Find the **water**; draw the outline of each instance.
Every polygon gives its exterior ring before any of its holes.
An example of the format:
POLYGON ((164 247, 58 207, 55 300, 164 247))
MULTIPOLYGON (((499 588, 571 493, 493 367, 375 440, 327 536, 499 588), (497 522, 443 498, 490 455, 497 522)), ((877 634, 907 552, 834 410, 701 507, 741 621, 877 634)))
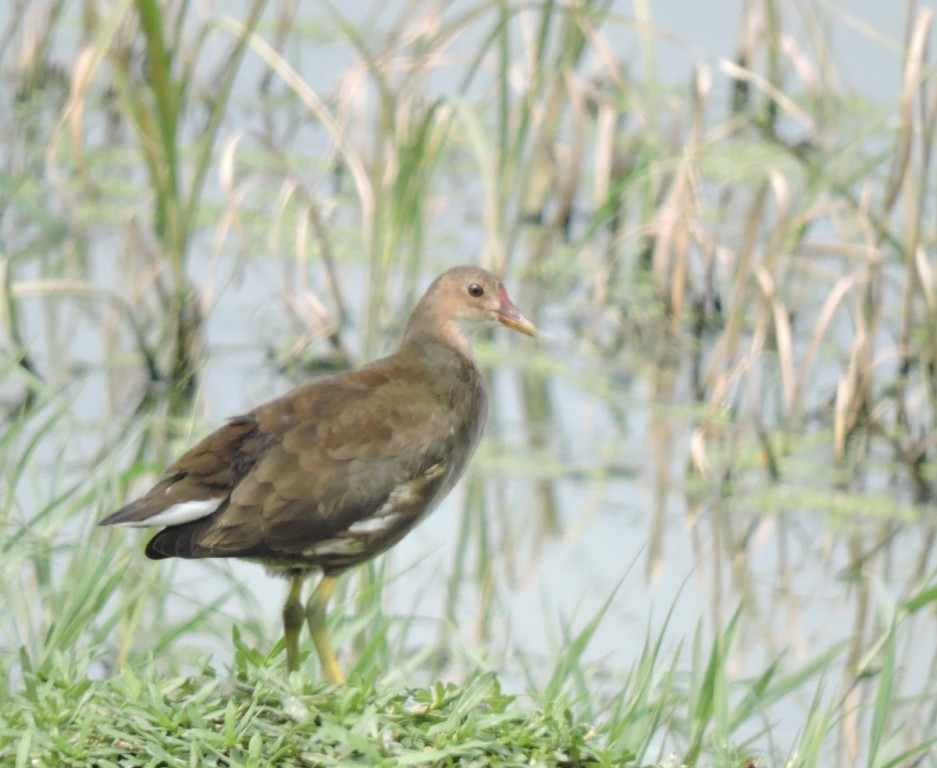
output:
MULTIPOLYGON (((820 652, 860 632, 868 641, 875 636, 860 618, 862 591, 849 576, 857 551, 874 551, 878 539, 894 533, 885 550, 906 555, 871 559, 866 571, 886 595, 907 594, 929 552, 916 549, 931 524, 918 521, 908 502, 896 503, 880 490, 869 494, 869 515, 853 508, 838 519, 835 504, 855 505, 855 494, 822 491, 824 483, 798 476, 796 465, 779 485, 760 481, 758 471, 740 479, 735 494, 695 499, 682 488, 695 413, 683 405, 683 387, 677 386, 671 403, 654 389, 654 372, 636 367, 630 380, 611 366, 603 386, 595 386, 596 361, 588 351, 577 350, 561 329, 547 326, 539 346, 505 332, 496 338, 498 353, 483 343, 482 359, 497 357, 490 438, 517 461, 502 470, 492 445, 484 447, 474 467, 498 493, 490 493, 489 519, 496 600, 485 605, 477 584, 467 577, 459 593, 457 636, 505 671, 506 680, 523 691, 520 660, 541 659, 535 666, 545 676, 563 643, 556 627, 565 623, 575 634, 611 599, 611 604, 586 654, 586 665, 607 670, 627 670, 640 655, 647 638, 665 637, 665 651, 682 655, 682 668, 691 663, 691 639, 698 626, 706 638, 725 626, 740 605, 742 620, 730 667, 740 678, 756 676, 780 656, 793 666, 805 665, 820 652), (517 373, 527 356, 559 357, 568 373, 549 380, 555 404, 550 456, 571 471, 551 480, 560 516, 557 534, 544 534, 536 492, 536 466, 526 461, 517 373)), ((278 269, 255 263, 242 283, 229 283, 206 325, 211 355, 203 372, 200 419, 209 426, 291 386, 270 367, 267 346, 288 336, 281 307, 270 298, 278 279, 278 269)), ((388 615, 415 619, 405 638, 414 652, 437 641, 449 608, 447 586, 455 560, 463 491, 460 485, 433 515, 391 551, 384 607, 388 615)), ((245 583, 264 613, 271 643, 280 633, 280 607, 286 585, 247 563, 226 566, 245 583)), ((179 563, 174 577, 180 593, 193 601, 178 604, 179 616, 220 595, 228 581, 212 579, 198 561, 179 563)), ((812 687, 800 696, 783 700, 770 710, 775 744, 795 744, 812 687)), ((931 651, 911 645, 904 660, 912 677, 927 670, 931 651)), ((224 638, 207 646, 220 664, 229 658, 230 646, 224 638)), ((232 619, 243 617, 245 608, 235 601, 223 610, 232 619)), ((839 664, 828 675, 846 674, 839 664)), ((470 543, 470 564, 478 552, 470 543)))
MULTIPOLYGON (((859 640, 865 653, 889 619, 893 601, 912 595, 920 575, 933 569, 932 527, 882 450, 867 478, 865 494, 836 485, 827 438, 804 430, 777 440, 783 479, 773 483, 752 439, 738 447, 742 466, 725 495, 716 480, 696 481, 687 470, 707 407, 693 401, 689 365, 660 362, 653 343, 628 341, 621 352, 607 355, 580 334, 593 320, 582 296, 550 295, 542 311, 543 338, 538 346, 505 331, 480 346, 481 358, 493 367, 493 412, 487 442, 470 471, 486 480, 494 598, 486 603, 477 584, 465 578, 455 612, 460 640, 481 650, 521 690, 520 659, 544 660, 537 668, 545 675, 562 642, 555 629, 562 622, 576 631, 612 600, 586 655, 587 664, 601 670, 628 670, 640 654, 646 638, 663 634, 666 651, 681 654, 681 669, 688 667, 694 630, 707 639, 724 627, 741 604, 742 616, 730 668, 741 678, 758 674, 780 655, 795 667, 842 641, 859 640), (520 373, 545 366, 553 410, 545 432, 545 456, 530 457, 520 373), (552 492, 558 515, 556 531, 548 532, 541 502, 544 482, 552 492), (857 561, 863 565, 865 585, 854 579, 857 561)), ((303 300, 286 225, 277 252, 268 258, 254 252, 270 247, 272 222, 254 239, 199 237, 189 270, 205 301, 207 352, 198 398, 197 434, 292 386, 275 366, 303 329, 285 299, 303 300)), ((141 385, 139 358, 108 292, 135 308, 135 261, 127 254, 117 221, 88 233, 92 265, 86 279, 104 310, 76 310, 87 303, 23 301, 23 329, 38 367, 69 392, 69 462, 85 469, 128 421, 141 385)), ((644 57, 629 3, 619 3, 606 30, 610 49, 629 60, 635 76, 682 88, 699 61, 711 68, 721 90, 720 59, 734 59, 737 3, 651 2, 656 55, 644 57)), ((449 609, 448 583, 456 551, 464 488, 460 486, 437 511, 389 554, 392 582, 384 594, 386 612, 403 617, 419 616, 405 639, 415 648, 436 642, 449 609)), ((843 89, 873 100, 892 101, 900 80, 901 54, 888 42, 902 39, 905 20, 885 3, 868 1, 836 5, 829 28, 843 89)), ((472 261, 485 247, 483 186, 460 165, 443 182, 447 200, 435 203, 427 248, 438 267, 472 261)), ((903 684, 911 695, 925 691, 932 658, 933 618, 922 615, 909 624, 902 648, 903 684)), ((227 565, 245 583, 263 611, 271 645, 279 631, 279 613, 285 586, 248 563, 227 565)), ((328 94, 354 58, 346 46, 326 45, 315 55, 300 55, 303 74, 319 93, 328 94)), ((813 689, 809 684, 800 694, 783 700, 766 715, 782 754, 795 745, 813 689)), ((226 586, 200 563, 182 563, 175 572, 178 591, 198 602, 211 599, 226 586)), ((821 411, 838 382, 841 348, 820 357, 805 403, 821 411)), ((254 108, 252 91, 236 104, 249 147, 270 115, 254 108)), ((782 4, 791 45, 810 50, 801 4, 782 4)), ((453 44, 452 61, 468 58, 482 33, 476 27, 453 44)), ((343 253, 339 273, 343 285, 362 285, 365 273, 343 253)), ((706 436, 716 477, 732 444, 706 436)), ((505 279, 523 310, 524 280, 518 269, 505 279)), ((352 19, 370 18, 372 4, 348 3, 341 8, 352 19)), ((46 276, 28 264, 15 272, 16 280, 38 283, 46 276)), ((777 393, 768 368, 763 392, 740 392, 739 401, 777 393)), ((344 343, 357 354, 362 346, 360 325, 347 330, 344 343)), ((434 75, 431 92, 445 93, 454 86, 446 72, 434 75)), ((386 352, 400 326, 392 317, 378 345, 386 352)), ((802 353, 816 314, 807 317, 794 344, 802 353)), ((209 646, 220 664, 231 654, 227 638, 209 646)), ((361 317, 362 292, 349 291, 350 317, 361 317)), ((300 162, 296 173, 315 178, 325 166, 300 162)), ((316 143, 313 129, 291 134, 271 118, 283 135, 316 143)), ((223 194, 214 174, 208 199, 221 207, 223 194)), ((234 620, 250 609, 233 600, 224 609, 234 620)), ((62 444, 52 443, 38 461, 53 461, 62 444)), ((853 331, 845 322, 832 336, 843 341, 853 331)), ((247 204, 257 211, 270 201, 259 195, 247 204)), ((470 542, 469 566, 481 555, 470 542)), ((391 24, 384 14, 370 31, 391 24)), ((352 133, 365 146, 360 125, 352 133)), ((335 227, 350 243, 356 236, 335 227)))

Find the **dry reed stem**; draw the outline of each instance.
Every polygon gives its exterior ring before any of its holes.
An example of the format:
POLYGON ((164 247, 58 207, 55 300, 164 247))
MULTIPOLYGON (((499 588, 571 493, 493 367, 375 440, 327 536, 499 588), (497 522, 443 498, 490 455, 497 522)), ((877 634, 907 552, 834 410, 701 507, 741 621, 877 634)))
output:
POLYGON ((792 99, 770 83, 767 79, 750 70, 724 59, 718 59, 717 65, 720 70, 729 77, 755 86, 777 104, 809 134, 816 133, 817 125, 811 116, 797 105, 792 99))
POLYGON ((71 140, 71 151, 76 160, 78 172, 83 173, 85 166, 84 158, 83 123, 88 92, 103 62, 108 55, 114 40, 134 0, 118 0, 117 4, 110 10, 105 21, 98 30, 94 43, 85 47, 78 53, 71 77, 69 97, 58 122, 51 132, 46 151, 46 168, 50 181, 64 199, 72 201, 73 208, 77 206, 56 160, 61 143, 67 134, 71 140))
POLYGON ((788 311, 777 295, 776 286, 770 273, 764 268, 759 268, 755 270, 754 276, 762 290, 765 301, 770 311, 773 324, 774 336, 777 346, 778 361, 782 379, 782 388, 784 395, 786 413, 790 413, 794 397, 795 383, 794 379, 795 375, 793 355, 793 334, 790 324, 788 311))
MULTIPOLYGON (((335 152, 338 152, 351 173, 362 209, 362 218, 366 223, 373 220, 376 203, 374 189, 361 157, 353 148, 348 140, 346 132, 341 129, 331 112, 295 69, 276 51, 265 41, 253 32, 250 36, 250 46, 266 65, 272 69, 306 106, 327 132, 332 140, 335 152)), ((219 19, 219 25, 238 35, 247 35, 247 29, 237 20, 226 16, 219 19)), ((374 234, 365 229, 366 250, 370 250, 373 244, 370 240, 374 234)))
POLYGON ((727 309, 725 327, 715 345, 703 379, 710 389, 710 409, 713 414, 719 412, 727 398, 730 385, 742 371, 736 366, 737 350, 741 339, 748 302, 748 282, 753 271, 757 244, 757 231, 762 221, 768 186, 762 183, 757 192, 746 220, 744 240, 737 258, 731 296, 727 309))
MULTIPOLYGON (((905 184, 909 164, 912 154, 915 132, 914 109, 914 98, 920 83, 922 63, 925 54, 928 35, 933 19, 933 10, 925 9, 920 13, 917 22, 913 25, 906 49, 899 101, 900 119, 895 139, 895 150, 892 155, 891 167, 888 174, 878 220, 884 224, 891 212, 905 184)), ((914 222, 917 217, 910 219, 914 222)))
MULTIPOLYGON (((791 399, 790 418, 794 418, 799 414, 802 401, 806 391, 811 372, 821 344, 827 336, 829 328, 843 300, 855 287, 861 278, 861 274, 857 270, 853 273, 839 278, 827 293, 817 318, 814 322, 807 347, 800 361, 799 373, 791 399)), ((794 427, 793 422, 788 425, 794 427)))
MULTIPOLYGON (((921 234, 925 194, 930 184, 929 164, 934 137, 920 132, 927 123, 926 94, 922 77, 927 55, 927 41, 933 21, 933 10, 926 9, 919 14, 910 34, 902 79, 902 86, 900 98, 902 151, 900 180, 895 180, 896 187, 900 183, 904 201, 904 221, 906 233, 903 244, 906 266, 901 328, 899 342, 904 359, 900 369, 907 370, 908 358, 913 354, 911 346, 916 304, 915 297, 918 292, 927 289, 916 280, 919 273, 915 263, 921 234), (914 105, 918 93, 920 97, 922 119, 920 124, 915 124, 914 105), (919 162, 911 162, 916 135, 920 135, 919 162)), ((906 429, 910 422, 907 407, 907 375, 899 375, 896 384, 896 427, 906 429)), ((893 194, 897 197, 897 188, 893 194)))
POLYGON ((655 235, 652 256, 652 268, 658 295, 667 312, 670 337, 679 338, 684 323, 684 299, 690 294, 690 251, 694 238, 693 234, 702 215, 703 199, 700 189, 699 159, 704 150, 705 124, 711 81, 708 68, 699 65, 694 73, 692 89, 692 103, 690 133, 664 201, 655 213, 653 229, 655 235))

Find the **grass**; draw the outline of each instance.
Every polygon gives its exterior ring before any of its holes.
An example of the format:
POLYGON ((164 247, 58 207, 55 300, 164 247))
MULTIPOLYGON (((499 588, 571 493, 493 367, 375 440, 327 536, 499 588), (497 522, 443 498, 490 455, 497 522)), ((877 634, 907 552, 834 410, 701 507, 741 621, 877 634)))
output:
POLYGON ((162 676, 151 663, 141 669, 126 666, 105 681, 88 681, 88 670, 56 665, 48 677, 36 680, 28 669, 18 711, 10 711, 0 738, 0 758, 4 765, 68 766, 224 765, 446 765, 610 765, 611 759, 591 746, 589 728, 574 723, 568 706, 556 700, 546 708, 515 704, 512 697, 503 694, 493 674, 477 674, 460 686, 438 684, 427 689, 388 690, 371 680, 338 689, 304 683, 298 675, 274 674, 262 656, 238 643, 236 666, 231 675, 220 676, 209 666, 185 676, 162 676))
POLYGON ((593 766, 619 764, 617 758, 592 746, 588 727, 574 722, 568 706, 556 700, 547 706, 519 705, 501 692, 494 674, 477 674, 459 686, 438 684, 426 689, 388 690, 371 679, 339 689, 303 683, 298 675, 272 674, 263 657, 240 645, 232 676, 220 676, 209 666, 189 675, 169 677, 158 674, 153 666, 137 670, 127 666, 105 681, 89 682, 86 671, 57 666, 48 678, 34 681, 27 672, 27 683, 0 736, 0 760, 5 765, 65 766, 230 765, 256 766, 365 765, 538 765, 593 766))
MULTIPOLYGON (((234 626, 232 666, 223 671, 201 659, 182 672, 168 673, 159 653, 113 670, 103 647, 70 641, 35 667, 27 650, 5 661, 0 756, 2 765, 179 765, 186 764, 263 765, 274 761, 283 765, 497 765, 592 766, 762 765, 821 766, 829 764, 827 741, 841 710, 824 678, 844 649, 833 647, 800 669, 787 670, 780 659, 753 679, 733 679, 729 661, 740 611, 707 651, 702 628, 695 634, 690 677, 678 671, 675 655, 663 653, 664 635, 650 637, 630 673, 601 672, 583 662, 583 653, 602 615, 595 615, 581 631, 568 635, 546 687, 521 699, 504 693, 494 672, 473 672, 460 682, 413 688, 368 671, 354 671, 346 688, 315 683, 307 669, 289 676, 283 668, 282 643, 267 654, 248 644, 234 626), (766 751, 763 738, 772 728, 762 718, 770 702, 811 690, 815 698, 799 731, 798 746, 788 754, 766 751), (661 737, 667 733, 685 757, 677 761, 660 753, 661 737)), ((934 742, 930 738, 902 751, 885 728, 895 705, 896 640, 902 619, 898 614, 881 639, 882 669, 868 670, 876 691, 867 744, 870 765, 897 765, 925 756, 934 742)))
POLYGON ((236 16, 186 3, 122 0, 102 15, 96 2, 15 4, 0 24, 0 131, 0 403, 0 765, 348 763, 610 765, 934 765, 933 613, 937 592, 933 555, 935 318, 933 150, 937 117, 932 56, 933 12, 908 3, 904 40, 884 41, 833 3, 740 3, 735 51, 695 52, 690 86, 661 83, 654 63, 688 46, 655 26, 655 2, 635 3, 634 15, 606 1, 449 4, 429 0, 385 9, 364 26, 336 5, 297 8, 256 0, 236 16), (219 418, 209 401, 228 392, 205 381, 228 356, 249 358, 236 410, 286 383, 267 371, 342 366, 385 350, 427 275, 466 260, 504 271, 516 302, 548 328, 544 345, 523 357, 484 340, 479 351, 498 387, 489 437, 466 487, 435 640, 413 640, 416 617, 385 611, 396 571, 383 559, 346 579, 335 629, 358 673, 340 693, 286 675, 259 602, 223 564, 199 572, 217 593, 199 600, 173 569, 147 565, 125 537, 100 531, 93 524, 219 418), (644 645, 624 670, 595 659, 589 649, 629 590, 607 586, 607 603, 582 621, 544 612, 554 640, 550 658, 499 656, 510 589, 537 571, 550 547, 637 503, 649 521, 648 574, 681 567, 666 534, 681 511, 710 601, 686 627, 675 625, 679 596, 661 625, 639 616, 644 645), (890 45, 901 64, 892 102, 871 103, 846 89, 833 43, 840 28, 858 29, 868 50, 890 45), (796 575, 813 563, 842 591, 843 630, 819 648, 804 640, 796 575), (239 340, 219 343, 242 295, 263 309, 237 327, 239 340), (458 679, 455 685, 406 689, 422 671, 458 679), (500 692, 499 679, 521 681, 516 701, 500 692), (209 666, 201 642, 232 656, 209 666))

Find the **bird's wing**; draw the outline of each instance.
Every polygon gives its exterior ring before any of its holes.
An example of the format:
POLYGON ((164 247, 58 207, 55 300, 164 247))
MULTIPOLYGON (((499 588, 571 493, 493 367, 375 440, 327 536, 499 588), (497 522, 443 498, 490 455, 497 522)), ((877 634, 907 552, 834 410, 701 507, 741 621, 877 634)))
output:
POLYGON ((104 524, 167 525, 146 547, 149 557, 304 556, 326 560, 336 553, 321 549, 337 537, 350 536, 372 553, 385 548, 436 502, 458 477, 464 464, 459 445, 474 447, 478 424, 465 425, 451 403, 439 402, 439 385, 418 369, 389 370, 390 363, 311 382, 232 421, 202 440, 168 469, 165 476, 150 492, 105 520, 104 524), (405 517, 410 524, 392 526, 405 517), (372 547, 374 536, 385 542, 372 547))
POLYGON ((101 521, 101 525, 157 526, 178 524, 207 516, 224 503, 237 483, 237 478, 248 472, 275 436, 260 431, 254 417, 249 414, 231 420, 196 444, 165 471, 161 480, 145 494, 101 521))
POLYGON ((316 555, 316 546, 354 528, 355 524, 393 511, 396 515, 417 515, 436 498, 438 488, 448 476, 448 462, 457 436, 451 413, 428 400, 428 394, 408 385, 405 393, 394 379, 360 389, 346 379, 338 392, 323 391, 318 408, 295 414, 290 423, 233 490, 228 503, 199 538, 199 545, 208 553, 229 555, 250 551, 316 555))

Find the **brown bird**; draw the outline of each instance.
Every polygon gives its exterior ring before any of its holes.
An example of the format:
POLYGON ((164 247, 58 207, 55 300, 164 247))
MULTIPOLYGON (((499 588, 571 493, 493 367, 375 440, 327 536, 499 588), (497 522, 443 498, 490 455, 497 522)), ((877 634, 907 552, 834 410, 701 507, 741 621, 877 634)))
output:
POLYGON ((299 667, 299 637, 305 615, 325 675, 332 683, 345 681, 326 632, 326 610, 338 574, 389 549, 436 506, 459 480, 480 439, 487 417, 487 393, 465 333, 470 329, 500 323, 522 333, 535 336, 535 326, 519 312, 496 277, 481 268, 457 267, 438 276, 414 308, 397 352, 352 371, 313 380, 226 423, 179 458, 149 492, 101 521, 102 525, 149 526, 164 527, 147 544, 145 552, 150 559, 236 557, 258 562, 270 572, 291 579, 283 614, 288 670, 299 667), (302 610, 301 597, 303 579, 316 570, 324 575, 302 610))

